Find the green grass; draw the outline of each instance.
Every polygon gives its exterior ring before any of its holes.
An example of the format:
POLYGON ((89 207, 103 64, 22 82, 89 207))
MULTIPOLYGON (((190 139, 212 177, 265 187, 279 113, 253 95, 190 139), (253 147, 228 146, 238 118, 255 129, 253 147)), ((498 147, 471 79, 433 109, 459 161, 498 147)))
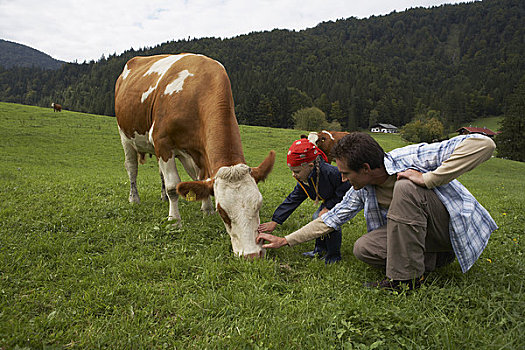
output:
MULTIPOLYGON (((525 344, 524 227, 525 164, 494 158, 460 179, 489 211, 500 227, 493 235, 483 255, 467 274, 462 274, 457 262, 430 275, 426 284, 414 293, 392 294, 363 288, 361 283, 382 278, 381 273, 356 260, 352 254, 353 243, 366 229, 361 214, 343 228, 342 262, 326 267, 322 261, 304 259, 300 253, 313 248, 313 242, 269 252, 263 261, 247 261, 233 257, 229 238, 218 215, 202 218, 198 203, 180 201, 183 229, 174 229, 166 222, 167 204, 160 201, 160 185, 156 163, 153 158, 139 168, 138 186, 142 201, 139 206, 127 203, 129 184, 123 164, 123 154, 114 118, 69 112, 55 113, 50 109, 0 103, 0 349, 39 348, 318 349, 519 349, 525 344)), ((277 151, 276 165, 268 180, 259 185, 264 198, 261 221, 269 220, 275 208, 295 185, 285 164, 286 150, 301 131, 241 126, 245 154, 249 165, 257 166, 273 148, 277 151)), ((304 202, 279 230, 278 234, 286 234, 308 222, 315 208, 312 202, 304 202)), ((374 135, 387 151, 404 144, 397 135, 374 135)))
POLYGON ((480 118, 473 121, 463 126, 470 126, 474 127, 487 128, 495 132, 500 130, 500 124, 503 118, 501 117, 488 117, 484 118, 480 118))
MULTIPOLYGON (((498 116, 492 117, 479 118, 470 122, 463 123, 460 127, 470 127, 487 128, 495 132, 499 131, 501 127, 501 123, 504 117, 498 116)), ((456 128, 451 130, 453 131, 448 134, 449 137, 453 137, 459 135, 455 132, 456 128)))

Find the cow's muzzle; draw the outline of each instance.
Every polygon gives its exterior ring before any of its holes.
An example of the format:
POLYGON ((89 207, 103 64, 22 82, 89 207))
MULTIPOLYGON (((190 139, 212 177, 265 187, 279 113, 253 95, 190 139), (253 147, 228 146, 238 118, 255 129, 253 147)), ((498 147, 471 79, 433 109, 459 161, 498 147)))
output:
POLYGON ((265 250, 261 250, 261 251, 254 253, 244 255, 244 258, 250 260, 258 259, 260 258, 264 258, 265 256, 265 250))

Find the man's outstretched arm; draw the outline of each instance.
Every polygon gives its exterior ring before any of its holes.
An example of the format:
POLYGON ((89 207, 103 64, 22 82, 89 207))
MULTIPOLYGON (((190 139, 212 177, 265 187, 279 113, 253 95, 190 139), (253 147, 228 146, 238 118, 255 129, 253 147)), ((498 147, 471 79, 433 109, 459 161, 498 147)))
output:
POLYGON ((284 237, 280 237, 269 234, 264 233, 260 233, 256 238, 256 242, 258 243, 262 240, 270 242, 263 245, 263 248, 271 248, 275 249, 287 245, 293 246, 297 244, 312 240, 330 232, 334 229, 325 224, 320 217, 309 223, 298 230, 284 237))

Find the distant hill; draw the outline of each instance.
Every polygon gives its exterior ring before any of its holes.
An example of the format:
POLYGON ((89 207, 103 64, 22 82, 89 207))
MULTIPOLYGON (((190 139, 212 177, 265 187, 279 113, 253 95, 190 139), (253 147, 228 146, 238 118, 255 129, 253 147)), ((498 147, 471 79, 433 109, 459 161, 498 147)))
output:
POLYGON ((30 67, 55 70, 60 68, 65 62, 57 60, 42 52, 24 45, 0 39, 0 65, 5 68, 20 67, 30 67))

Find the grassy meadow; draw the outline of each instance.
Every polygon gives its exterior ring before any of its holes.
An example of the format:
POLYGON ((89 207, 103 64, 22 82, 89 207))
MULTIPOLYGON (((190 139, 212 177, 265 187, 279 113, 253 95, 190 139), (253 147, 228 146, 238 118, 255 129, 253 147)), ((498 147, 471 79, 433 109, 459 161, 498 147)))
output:
POLYGON ((502 120, 502 117, 487 117, 483 118, 480 118, 464 126, 470 126, 474 127, 487 128, 495 132, 499 130, 501 126, 500 124, 502 120))
MULTIPOLYGON (((525 228, 525 164, 493 158, 460 179, 493 216, 500 228, 493 234, 485 251, 470 271, 463 275, 457 262, 431 274, 422 288, 411 293, 392 293, 365 289, 362 283, 383 278, 382 273, 356 260, 352 254, 353 243, 366 229, 362 214, 345 225, 343 231, 342 262, 327 267, 321 260, 309 260, 300 254, 313 248, 313 242, 268 252, 266 260, 248 261, 233 256, 229 237, 218 215, 202 217, 199 203, 180 201, 184 227, 176 230, 166 222, 168 204, 160 201, 160 184, 157 166, 154 157, 139 168, 138 187, 142 202, 138 205, 128 204, 129 185, 115 119, 107 117, 4 103, 0 103, 0 349, 58 348, 241 349, 523 349, 525 345, 525 228)), ((289 144, 300 135, 300 131, 240 126, 248 165, 257 166, 272 148, 277 151, 276 165, 267 181, 259 185, 264 198, 260 221, 269 221, 274 210, 295 185, 284 161, 289 144)), ((276 233, 284 235, 307 223, 315 209, 312 201, 303 203, 276 233)), ((397 135, 373 135, 387 151, 405 144, 397 135)))

